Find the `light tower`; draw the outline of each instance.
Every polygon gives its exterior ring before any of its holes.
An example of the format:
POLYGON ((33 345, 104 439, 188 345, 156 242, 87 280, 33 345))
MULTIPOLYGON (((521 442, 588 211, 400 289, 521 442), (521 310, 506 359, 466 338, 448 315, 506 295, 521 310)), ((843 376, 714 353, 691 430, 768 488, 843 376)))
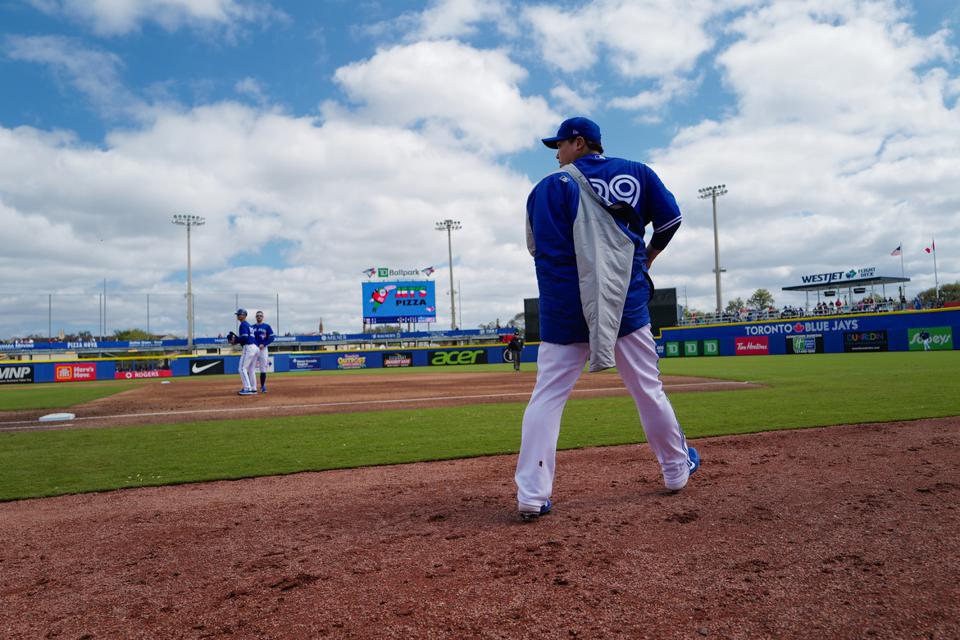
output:
POLYGON ((187 292, 186 296, 187 302, 188 344, 188 348, 192 351, 194 338, 194 324, 193 305, 192 282, 191 245, 191 227, 205 225, 205 219, 200 216, 189 214, 173 214, 171 221, 175 225, 185 226, 187 230, 187 292))
POLYGON ((451 316, 451 329, 455 330, 457 327, 456 319, 455 298, 452 257, 452 231, 461 229, 461 222, 450 219, 446 219, 436 223, 436 230, 441 231, 446 231, 448 236, 448 254, 449 264, 450 286, 451 316))
POLYGON ((712 199, 714 239, 715 257, 716 304, 716 310, 717 320, 722 317, 721 273, 719 257, 718 227, 717 224, 717 198, 728 193, 725 184, 722 184, 699 189, 699 199, 712 199))

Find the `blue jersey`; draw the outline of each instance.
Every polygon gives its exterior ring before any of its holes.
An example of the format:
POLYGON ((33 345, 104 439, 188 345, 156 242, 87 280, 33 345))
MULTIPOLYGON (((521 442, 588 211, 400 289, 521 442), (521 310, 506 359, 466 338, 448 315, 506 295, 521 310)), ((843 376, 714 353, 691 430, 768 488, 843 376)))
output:
MULTIPOLYGON (((561 168, 560 172, 548 175, 535 186, 527 201, 527 214, 535 245, 534 258, 540 296, 540 327, 542 340, 559 344, 584 343, 589 341, 589 331, 582 312, 573 228, 579 205, 580 193, 578 183, 561 168)), ((619 331, 620 336, 628 335, 650 322, 648 303, 652 291, 646 264, 645 226, 649 224, 652 228, 651 246, 662 251, 681 222, 681 215, 675 199, 651 168, 641 163, 593 154, 578 159, 574 162, 600 196, 608 202, 622 201, 631 205, 637 217, 634 224, 617 219, 617 224, 635 245, 632 271, 619 331)))
POLYGON ((254 342, 257 346, 267 346, 273 342, 275 337, 272 329, 270 325, 266 323, 259 323, 252 326, 254 342))
POLYGON ((246 345, 254 343, 250 324, 244 320, 240 322, 238 332, 238 340, 241 345, 246 345))

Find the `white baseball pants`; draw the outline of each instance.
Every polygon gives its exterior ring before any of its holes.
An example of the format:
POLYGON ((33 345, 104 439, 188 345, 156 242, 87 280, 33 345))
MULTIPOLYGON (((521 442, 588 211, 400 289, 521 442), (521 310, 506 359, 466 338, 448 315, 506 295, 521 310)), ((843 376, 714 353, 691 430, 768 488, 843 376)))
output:
POLYGON ((255 369, 259 355, 259 348, 254 344, 248 344, 243 346, 239 363, 239 370, 244 390, 256 391, 256 384, 255 369))
MULTIPOLYGON (((544 342, 540 344, 537 362, 538 370, 535 387, 523 417, 521 446, 515 477, 519 505, 535 509, 543 505, 552 494, 557 444, 562 413, 566 402, 589 357, 589 346, 585 343, 564 345, 544 342)), ((665 481, 672 485, 685 481, 689 473, 687 444, 677 419, 659 378, 658 357, 650 326, 646 326, 617 340, 615 351, 617 371, 636 404, 647 441, 657 458, 665 481)))
POLYGON ((269 364, 269 353, 266 347, 262 348, 258 347, 257 356, 255 367, 258 370, 263 373, 267 373, 269 364))

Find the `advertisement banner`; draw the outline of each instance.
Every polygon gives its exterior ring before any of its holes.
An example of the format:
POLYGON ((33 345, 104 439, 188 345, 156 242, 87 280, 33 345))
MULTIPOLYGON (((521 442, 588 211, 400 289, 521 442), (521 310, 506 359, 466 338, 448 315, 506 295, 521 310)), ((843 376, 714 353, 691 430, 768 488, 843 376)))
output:
POLYGON ((413 365, 413 352, 400 351, 398 352, 383 353, 383 367, 387 368, 410 367, 413 365))
POLYGON ((191 366, 189 371, 189 375, 221 375, 225 373, 223 359, 196 359, 191 362, 191 366))
POLYGON ((115 379, 123 379, 127 380, 134 379, 142 379, 159 378, 172 377, 172 371, 169 369, 154 369, 152 370, 137 370, 115 371, 114 375, 115 379))
POLYGON ((393 282, 362 282, 362 309, 364 322, 370 324, 412 322, 436 322, 435 282, 431 281, 412 282, 397 281, 393 282))
POLYGON ((56 382, 90 381, 96 379, 96 364, 92 363, 86 364, 59 364, 55 365, 55 373, 54 378, 56 382))
POLYGON ((34 383, 34 369, 32 365, 0 365, 0 384, 11 384, 34 383))
POLYGON ((680 357, 680 342, 665 342, 665 357, 680 357))
POLYGON ((300 370, 321 370, 321 360, 319 356, 291 356, 289 359, 289 368, 291 371, 300 370))
POLYGON ((794 335, 785 337, 785 349, 787 354, 803 354, 824 353, 824 340, 822 334, 813 334, 811 335, 794 335))
POLYGON ((908 347, 910 351, 953 350, 953 342, 952 327, 946 327, 936 327, 908 329, 908 347))
POLYGON ((886 330, 875 330, 873 331, 866 331, 844 332, 843 344, 845 352, 855 352, 888 351, 888 339, 886 330))
POLYGON ((430 366, 452 366, 478 364, 488 364, 487 353, 484 349, 467 349, 463 350, 437 350, 428 352, 428 361, 430 366))
POLYGON ((718 356, 720 352, 719 349, 719 340, 715 339, 710 339, 706 340, 703 340, 703 346, 702 355, 707 356, 718 356))
POLYGON ((154 359, 118 360, 115 364, 115 379, 146 379, 153 378, 172 377, 172 372, 169 359, 161 358, 154 359))
POLYGON ((684 357, 695 357, 701 355, 700 345, 700 341, 693 340, 695 341, 684 341, 684 354, 683 352, 684 357))
POLYGON ((765 335, 764 336, 748 337, 739 337, 735 338, 735 355, 739 356, 744 355, 748 356, 753 355, 769 355, 769 337, 765 335))
POLYGON ((337 368, 342 370, 359 369, 367 368, 366 360, 368 356, 357 353, 353 353, 349 354, 344 354, 337 357, 337 368))

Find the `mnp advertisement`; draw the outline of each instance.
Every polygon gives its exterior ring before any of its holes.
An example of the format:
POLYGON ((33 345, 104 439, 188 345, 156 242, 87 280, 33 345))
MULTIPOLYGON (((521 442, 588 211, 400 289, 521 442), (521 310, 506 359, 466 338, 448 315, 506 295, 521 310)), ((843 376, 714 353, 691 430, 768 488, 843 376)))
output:
POLYGON ((408 323, 436 322, 435 282, 431 281, 409 282, 397 281, 395 282, 362 282, 362 304, 364 322, 368 324, 410 322, 408 323))

